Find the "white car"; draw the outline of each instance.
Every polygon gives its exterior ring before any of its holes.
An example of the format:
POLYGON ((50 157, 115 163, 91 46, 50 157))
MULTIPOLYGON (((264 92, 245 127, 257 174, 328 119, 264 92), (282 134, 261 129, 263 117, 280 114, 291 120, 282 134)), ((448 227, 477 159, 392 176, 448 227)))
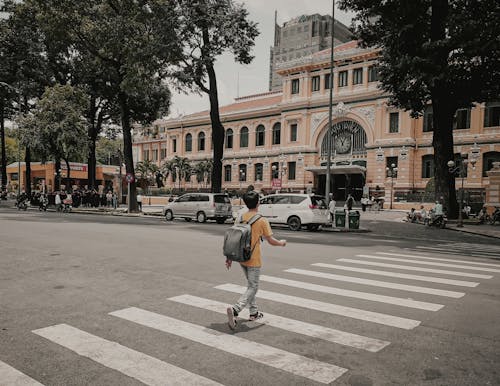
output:
MULTIPOLYGON (((328 222, 328 213, 326 203, 323 196, 303 194, 283 193, 264 196, 260 201, 259 212, 262 216, 266 217, 271 224, 287 224, 290 230, 297 231, 304 226, 311 231, 317 230, 319 226, 328 222)), ((237 212, 237 219, 248 210, 244 207, 237 212)))

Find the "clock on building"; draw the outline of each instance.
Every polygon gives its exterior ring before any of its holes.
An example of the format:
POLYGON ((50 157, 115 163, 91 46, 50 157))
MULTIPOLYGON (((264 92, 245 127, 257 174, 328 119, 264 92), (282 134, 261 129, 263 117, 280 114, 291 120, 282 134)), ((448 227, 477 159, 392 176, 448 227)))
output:
POLYGON ((349 152, 351 148, 351 136, 347 134, 343 134, 343 135, 336 137, 335 144, 335 149, 338 154, 344 154, 349 152))

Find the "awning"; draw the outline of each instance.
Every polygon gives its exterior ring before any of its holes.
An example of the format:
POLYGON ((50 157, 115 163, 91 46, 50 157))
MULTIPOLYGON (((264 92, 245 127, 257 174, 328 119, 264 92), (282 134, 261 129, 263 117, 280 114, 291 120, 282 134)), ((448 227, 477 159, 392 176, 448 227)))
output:
MULTIPOLYGON (((366 174, 366 168, 362 166, 358 165, 333 165, 332 163, 330 170, 332 174, 366 174)), ((306 167, 305 170, 312 172, 319 175, 326 175, 326 166, 312 166, 310 167, 306 167)))

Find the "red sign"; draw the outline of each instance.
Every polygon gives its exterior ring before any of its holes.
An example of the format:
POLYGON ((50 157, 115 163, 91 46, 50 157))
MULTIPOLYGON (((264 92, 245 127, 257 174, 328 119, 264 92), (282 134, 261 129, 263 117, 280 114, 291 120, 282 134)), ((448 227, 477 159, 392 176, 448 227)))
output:
POLYGON ((280 189, 282 184, 282 183, 281 179, 274 178, 273 180, 272 178, 272 188, 275 188, 280 189))
POLYGON ((126 176, 126 181, 129 183, 133 183, 134 181, 134 176, 130 173, 129 172, 126 176))

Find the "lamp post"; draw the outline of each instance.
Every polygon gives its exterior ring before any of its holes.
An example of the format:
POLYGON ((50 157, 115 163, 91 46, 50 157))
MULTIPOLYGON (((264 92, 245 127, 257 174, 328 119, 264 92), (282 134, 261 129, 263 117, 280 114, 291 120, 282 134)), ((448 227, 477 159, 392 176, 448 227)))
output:
POLYGON ((390 205, 390 209, 393 209, 393 193, 394 177, 397 177, 397 173, 398 169, 396 166, 397 165, 393 163, 389 166, 391 167, 386 167, 387 174, 391 179, 390 205))
MULTIPOLYGON (((459 203, 459 213, 457 227, 463 227, 463 212, 464 186, 464 180, 466 176, 467 168, 469 162, 465 155, 461 154, 460 163, 459 165, 456 165, 455 161, 451 160, 447 162, 447 165, 451 174, 454 175, 458 172, 461 179, 461 191, 459 203)), ((470 162, 474 169, 475 167, 476 159, 472 158, 470 162)))
POLYGON ((333 83, 334 71, 334 35, 335 13, 335 0, 332 0, 332 19, 330 35, 331 37, 331 43, 330 47, 331 51, 330 60, 330 73, 329 96, 329 113, 327 134, 327 154, 326 177, 325 197, 327 208, 329 204, 330 194, 330 181, 332 146, 332 125, 333 103, 333 89, 334 81, 333 83))
POLYGON ((246 173, 245 172, 243 169, 239 169, 239 187, 240 193, 239 191, 240 201, 240 205, 241 205, 242 187, 242 182, 245 178, 246 173))

